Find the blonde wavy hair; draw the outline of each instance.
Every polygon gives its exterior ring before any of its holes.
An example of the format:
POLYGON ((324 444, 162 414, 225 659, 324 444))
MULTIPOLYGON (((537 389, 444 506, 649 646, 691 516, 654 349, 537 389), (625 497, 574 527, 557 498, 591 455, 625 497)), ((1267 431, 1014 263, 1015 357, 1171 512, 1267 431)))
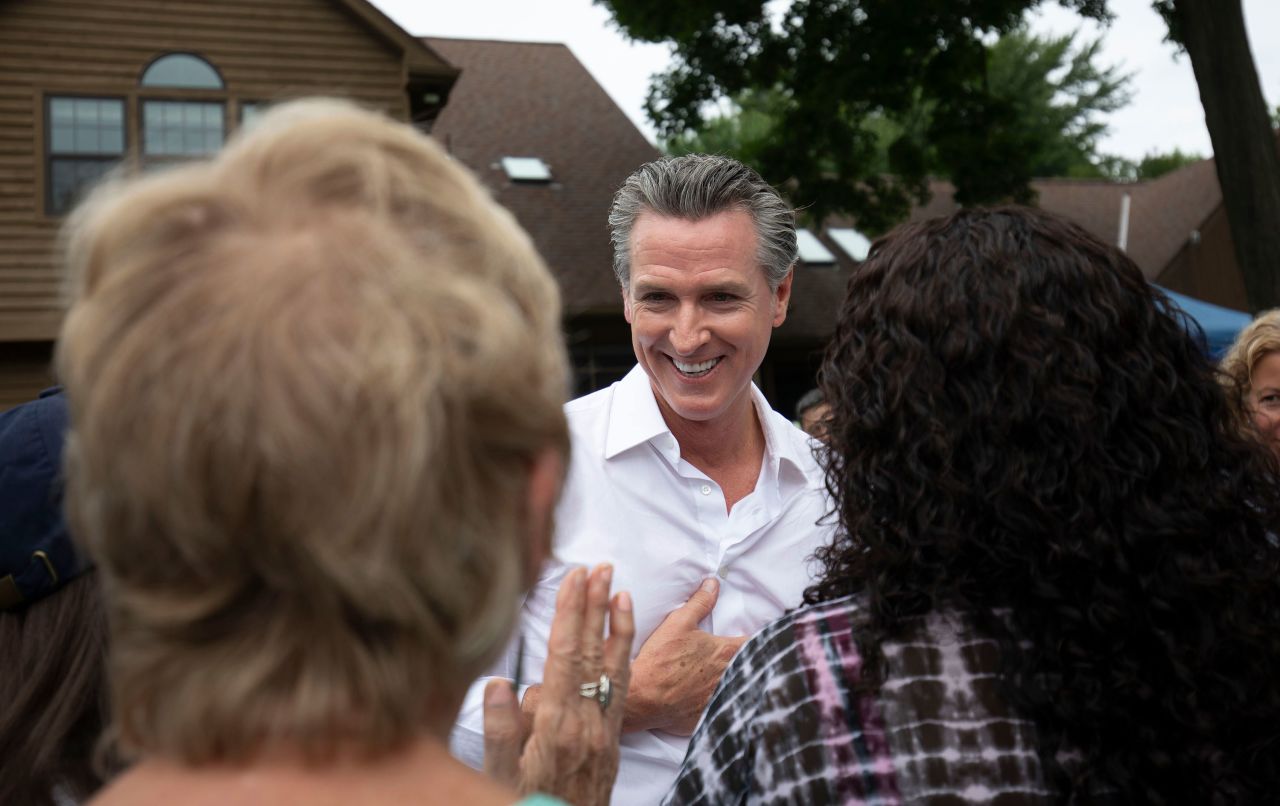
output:
POLYGON ((1239 427, 1243 433, 1254 434, 1251 417, 1249 397, 1252 390, 1252 374, 1258 363, 1269 353, 1280 351, 1280 309, 1271 309, 1258 314, 1253 321, 1238 334, 1236 340, 1220 362, 1225 388, 1239 427))
POLYGON ((422 731, 427 714, 455 703, 506 641, 530 568, 525 494, 533 461, 549 448, 568 449, 562 406, 569 386, 557 288, 525 233, 436 143, 407 126, 336 100, 307 100, 281 106, 212 160, 136 179, 119 179, 97 190, 68 223, 66 248, 73 302, 62 331, 56 362, 71 402, 73 429, 67 448, 69 514, 104 576, 111 628, 114 717, 122 750, 198 763, 240 760, 272 745, 298 748, 314 761, 351 745, 371 754, 387 753, 422 731))

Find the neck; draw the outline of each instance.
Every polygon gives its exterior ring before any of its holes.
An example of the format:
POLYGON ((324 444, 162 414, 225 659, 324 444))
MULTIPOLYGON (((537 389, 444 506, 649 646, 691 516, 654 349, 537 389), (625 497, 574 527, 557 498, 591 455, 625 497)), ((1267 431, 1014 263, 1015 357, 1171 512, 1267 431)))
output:
POLYGON ((429 734, 410 741, 404 748, 371 760, 350 753, 323 764, 308 764, 297 753, 277 752, 262 754, 244 763, 192 766, 160 758, 144 759, 119 778, 93 802, 102 806, 130 804, 137 806, 180 802, 193 806, 232 803, 242 806, 291 803, 324 804, 359 804, 449 802, 509 804, 516 800, 515 794, 451 758, 446 740, 429 734))
POLYGON ((719 417, 704 421, 687 420, 676 415, 659 395, 655 394, 664 420, 676 439, 683 459, 703 472, 720 486, 724 494, 728 511, 755 488, 765 449, 763 429, 751 394, 748 388, 731 407, 719 417))

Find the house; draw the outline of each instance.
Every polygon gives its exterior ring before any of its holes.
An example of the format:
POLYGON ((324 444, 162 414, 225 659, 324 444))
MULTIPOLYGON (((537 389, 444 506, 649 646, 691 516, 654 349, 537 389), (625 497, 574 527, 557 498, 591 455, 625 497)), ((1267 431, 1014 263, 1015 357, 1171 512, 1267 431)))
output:
POLYGON ((468 166, 531 235, 539 251, 557 277, 563 296, 566 335, 575 371, 575 389, 579 394, 603 387, 624 375, 635 363, 618 284, 612 272, 612 248, 606 219, 616 190, 631 172, 660 155, 564 44, 430 38, 423 41, 462 71, 432 132, 456 158, 468 166))
MULTIPOLYGON (((1151 282, 1194 298, 1237 310, 1248 310, 1242 277, 1238 268, 1213 160, 1203 160, 1152 180, 1130 183, 1085 179, 1047 178, 1032 181, 1039 207, 1071 219, 1103 241, 1117 246, 1128 254, 1151 282)), ((819 232, 801 231, 801 261, 797 267, 795 300, 789 321, 777 332, 763 381, 774 393, 770 400, 782 411, 788 411, 815 376, 825 344, 831 336, 849 274, 866 253, 870 241, 847 219, 832 217, 819 232)), ((935 179, 929 184, 930 200, 912 210, 909 220, 920 220, 952 213, 959 209, 951 183, 935 179)))
MULTIPOLYGON (((1237 264, 1214 161, 1207 158, 1151 180, 1121 184, 1104 180, 1040 179, 1032 183, 1039 207, 1068 217, 1105 242, 1121 247, 1151 281, 1182 294, 1239 311, 1248 309, 1242 277, 1237 264)), ((947 182, 932 182, 930 202, 912 211, 912 220, 950 213, 958 208, 953 199, 953 188, 947 182)))
POLYGON ((84 187, 118 165, 144 170, 214 151, 237 127, 250 123, 262 104, 303 95, 340 95, 428 127, 436 117, 457 77, 457 69, 363 0, 230 0, 216 4, 179 0, 138 0, 108 4, 84 0, 0 0, 0 410, 33 396, 51 381, 49 363, 63 313, 56 239, 64 216, 84 187))

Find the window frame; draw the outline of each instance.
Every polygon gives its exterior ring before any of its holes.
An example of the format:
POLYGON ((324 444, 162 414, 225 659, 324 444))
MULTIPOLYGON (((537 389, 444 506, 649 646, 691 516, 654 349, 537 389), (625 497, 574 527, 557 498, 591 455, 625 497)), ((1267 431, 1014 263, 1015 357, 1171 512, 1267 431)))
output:
MULTIPOLYGON (((36 159, 40 167, 34 174, 32 205, 43 220, 61 220, 74 208, 56 212, 52 205, 52 159, 72 158, 52 154, 51 133, 51 99, 60 98, 122 101, 124 109, 123 134, 124 152, 117 158, 126 172, 135 173, 149 165, 178 164, 184 160, 201 158, 164 155, 148 159, 144 152, 144 102, 148 100, 219 103, 223 109, 222 145, 242 126, 241 103, 252 103, 267 108, 276 102, 263 100, 260 93, 243 96, 231 85, 218 65, 198 50, 166 50, 149 57, 134 75, 133 84, 96 87, 89 81, 55 81, 36 89, 32 96, 33 132, 36 159), (142 75, 159 59, 176 54, 188 55, 202 60, 214 70, 223 84, 223 89, 168 87, 142 87, 142 75)), ((86 154, 85 159, 100 159, 86 154)))
POLYGON ((168 50, 160 53, 148 61, 139 72, 135 87, 139 90, 172 90, 220 93, 228 93, 226 77, 215 63, 197 51, 177 50, 168 50), (142 83, 146 74, 155 64, 164 59, 173 56, 189 56, 202 62, 210 68, 217 77, 221 85, 217 88, 180 87, 171 85, 147 86, 142 83))
MULTIPOLYGON (((233 130, 230 126, 229 104, 227 98, 191 97, 176 97, 169 94, 139 93, 135 110, 138 135, 136 146, 136 162, 139 168, 144 170, 148 167, 169 164, 179 164, 183 162, 207 157, 221 149, 226 143, 233 130), (164 103, 202 103, 219 105, 222 109, 222 138, 218 148, 211 152, 190 155, 176 154, 167 154, 151 155, 147 153, 145 112, 146 104, 153 101, 164 103)), ((200 91, 206 93, 224 94, 219 91, 200 91)))
POLYGON ((129 120, 129 98, 127 94, 103 93, 55 89, 41 92, 39 96, 41 128, 38 134, 42 168, 37 190, 41 200, 40 206, 46 218, 61 218, 68 214, 76 205, 71 205, 64 210, 57 210, 54 204, 53 161, 58 160, 74 162, 97 162, 113 157, 117 165, 127 163, 131 157, 131 142, 129 120), (54 100, 118 101, 121 105, 121 133, 122 149, 119 154, 55 154, 52 143, 53 130, 52 109, 54 100))

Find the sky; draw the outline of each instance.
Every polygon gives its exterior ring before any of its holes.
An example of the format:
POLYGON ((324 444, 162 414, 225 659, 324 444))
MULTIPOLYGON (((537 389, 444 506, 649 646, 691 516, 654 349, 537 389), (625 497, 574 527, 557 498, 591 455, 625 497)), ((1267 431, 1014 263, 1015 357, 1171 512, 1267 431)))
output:
MULTIPOLYGON (((635 124, 652 140, 655 136, 643 110, 650 75, 664 70, 670 61, 668 46, 630 43, 619 33, 605 10, 588 0, 466 0, 460 3, 424 3, 420 0, 373 0, 374 4, 409 32, 420 35, 541 42, 564 42, 635 124)), ((1136 160, 1150 152, 1179 149, 1208 156, 1212 151, 1191 66, 1185 54, 1176 58, 1174 47, 1163 41, 1166 28, 1147 0, 1109 0, 1115 19, 1108 28, 1101 28, 1048 1, 1030 21, 1034 32, 1062 34, 1081 29, 1081 40, 1104 36, 1099 64, 1118 65, 1131 74, 1132 103, 1107 118, 1111 132, 1101 140, 1100 152, 1136 160)), ((1253 55, 1269 110, 1280 104, 1280 0, 1242 0, 1253 55)))

